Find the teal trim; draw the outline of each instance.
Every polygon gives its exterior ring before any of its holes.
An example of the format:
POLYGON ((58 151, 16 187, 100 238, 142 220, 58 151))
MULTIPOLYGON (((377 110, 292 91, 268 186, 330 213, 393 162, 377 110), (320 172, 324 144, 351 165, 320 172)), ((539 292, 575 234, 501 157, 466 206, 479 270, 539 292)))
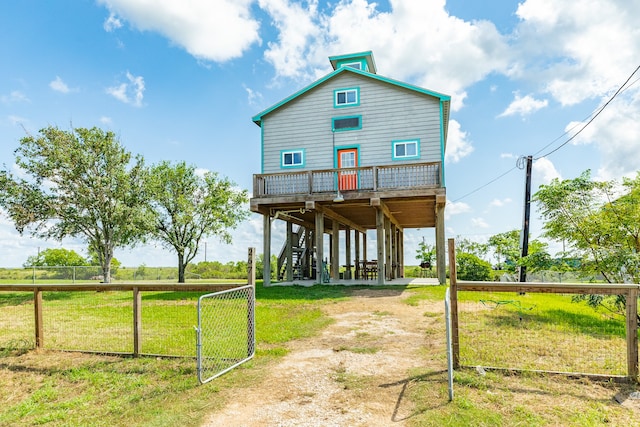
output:
MULTIPOLYGON (((343 67, 337 69, 308 86, 286 98, 278 103, 256 115, 252 119, 257 125, 261 126, 264 116, 281 107, 323 83, 344 72, 354 73, 364 77, 376 80, 419 93, 431 96, 438 98, 442 102, 446 104, 450 103, 450 96, 442 94, 409 84, 401 82, 364 71, 357 70, 349 67, 343 67)), ((448 114, 444 118, 444 122, 448 121, 448 114)), ((448 112, 448 107, 446 110, 448 112)))
POLYGON ((421 158, 420 145, 420 138, 413 138, 415 139, 393 140, 391 141, 392 153, 392 161, 399 161, 419 159, 421 158), (408 145, 408 143, 415 143, 416 149, 416 155, 412 155, 396 156, 396 146, 399 144, 403 144, 408 145))
POLYGON ((345 63, 359 62, 364 64, 362 70, 375 74, 377 71, 372 51, 367 51, 363 52, 341 55, 333 56, 329 57, 330 62, 334 70, 340 69, 345 63))
POLYGON ((261 148, 261 155, 260 153, 261 161, 261 174, 264 174, 265 169, 264 168, 265 164, 264 157, 264 146, 265 148, 264 141, 264 127, 261 127, 261 136, 260 140, 261 148))
MULTIPOLYGON (((444 131, 445 119, 444 104, 442 99, 440 102, 440 138, 441 160, 441 187, 446 187, 445 178, 445 150, 446 146, 445 141, 446 136, 444 131)), ((448 123, 448 116, 446 119, 448 123)))
POLYGON ((351 88, 345 88, 335 89, 333 92, 333 96, 334 108, 343 108, 356 106, 360 105, 360 87, 353 87, 351 88), (348 99, 348 93, 354 91, 355 91, 355 102, 347 103, 348 99), (345 93, 345 103, 341 104, 338 104, 338 93, 345 93))
POLYGON ((338 61, 336 62, 336 66, 337 68, 346 67, 351 67, 360 70, 364 71, 368 71, 367 63, 365 59, 344 59, 346 60, 338 61), (354 65, 358 65, 357 67, 353 67, 354 65))
POLYGON ((287 150, 280 150, 280 168, 285 169, 304 168, 306 161, 305 149, 291 149, 287 150), (295 162, 296 158, 296 154, 299 154, 300 159, 300 163, 294 163, 289 165, 285 163, 284 159, 287 154, 292 154, 292 162, 295 162))
POLYGON ((335 132, 339 132, 357 130, 362 129, 362 116, 360 115, 352 115, 350 116, 344 116, 336 117, 332 118, 332 131, 335 132), (354 119, 357 118, 358 120, 358 125, 356 126, 337 129, 335 127, 335 123, 337 120, 354 119))

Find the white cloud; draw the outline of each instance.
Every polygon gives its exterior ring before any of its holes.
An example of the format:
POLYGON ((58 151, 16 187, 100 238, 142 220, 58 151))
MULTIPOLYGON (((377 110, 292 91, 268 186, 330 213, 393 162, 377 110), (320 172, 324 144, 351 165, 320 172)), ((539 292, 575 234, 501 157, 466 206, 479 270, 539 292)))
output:
POLYGON ((534 161, 532 168, 532 188, 537 188, 541 184, 548 184, 555 178, 562 179, 561 174, 556 170, 555 166, 549 159, 545 157, 534 161))
POLYGON ((9 115, 7 118, 10 123, 14 125, 19 124, 23 124, 28 122, 28 118, 27 120, 26 118, 14 115, 9 115))
POLYGON ((317 1, 306 1, 306 9, 295 3, 283 0, 261 0, 259 4, 274 18, 274 26, 282 31, 278 42, 270 44, 265 57, 276 69, 277 75, 282 76, 307 79, 325 74, 329 69, 328 56, 352 52, 373 50, 380 74, 452 95, 452 109, 457 111, 461 107, 466 96, 465 88, 497 70, 506 70, 510 53, 504 37, 500 35, 493 24, 487 21, 466 22, 447 13, 444 0, 431 1, 415 0, 390 0, 391 10, 387 12, 379 12, 377 4, 362 0, 344 0, 328 11, 318 11, 317 1))
POLYGON ((447 200, 445 211, 445 219, 450 219, 452 215, 457 215, 471 211, 471 209, 469 205, 463 202, 454 202, 447 200))
POLYGON ((252 44, 261 42, 258 32, 259 22, 251 16, 251 6, 254 0, 185 0, 181 1, 169 0, 97 0, 109 9, 111 16, 126 20, 139 30, 157 32, 168 38, 172 43, 181 47, 195 57, 201 59, 222 62, 241 56, 252 44))
POLYGON ((53 90, 65 94, 70 92, 70 89, 66 83, 58 76, 55 77, 57 78, 49 83, 49 87, 53 90))
POLYGON ((106 125, 108 125, 112 124, 112 118, 110 117, 105 116, 101 116, 99 119, 100 122, 106 125))
POLYGON ((494 207, 502 207, 512 202, 512 199, 507 197, 507 198, 501 200, 499 199, 494 199, 490 202, 489 206, 494 207))
POLYGON ((244 88, 247 93, 247 101, 250 106, 255 106, 261 103, 263 96, 260 92, 254 90, 245 85, 244 88))
POLYGON ((548 103, 548 100, 537 100, 532 95, 528 95, 521 97, 517 91, 514 95, 514 99, 508 107, 497 117, 505 117, 515 115, 519 115, 523 117, 531 114, 543 108, 547 107, 548 103))
POLYGON ((467 139, 467 133, 462 131, 461 128, 460 123, 455 120, 450 120, 449 122, 447 144, 445 155, 445 161, 448 162, 456 163, 473 152, 474 148, 467 139))
POLYGON ((5 104, 10 104, 24 102, 30 102, 29 98, 24 94, 20 91, 16 90, 8 94, 9 95, 4 95, 0 96, 0 100, 5 104))
POLYGON ((141 76, 135 76, 128 72, 126 74, 128 82, 119 84, 119 85, 107 88, 106 92, 122 102, 138 107, 142 106, 145 88, 144 78, 141 76))
POLYGON ((521 54, 521 61, 529 65, 514 68, 526 70, 530 79, 539 81, 554 98, 563 105, 572 105, 588 99, 601 97, 620 85, 636 66, 640 44, 638 32, 637 18, 640 14, 640 3, 636 1, 618 0, 575 0, 570 2, 553 0, 526 0, 519 5, 516 14, 522 21, 518 28, 516 44, 521 54))
POLYGON ((108 32, 112 32, 117 29, 121 28, 123 24, 122 23, 118 17, 112 12, 109 16, 105 21, 103 25, 103 28, 108 32))
POLYGON ((483 218, 477 217, 479 218, 472 218, 471 221, 471 225, 476 228, 489 228, 489 226, 483 218))

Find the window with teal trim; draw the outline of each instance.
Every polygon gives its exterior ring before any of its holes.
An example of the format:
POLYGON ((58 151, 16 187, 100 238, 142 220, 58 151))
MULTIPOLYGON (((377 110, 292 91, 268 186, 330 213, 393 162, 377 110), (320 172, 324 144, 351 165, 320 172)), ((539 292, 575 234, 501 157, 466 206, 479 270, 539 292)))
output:
POLYGON ((342 131, 357 130, 362 128, 362 117, 358 115, 359 116, 347 116, 332 118, 332 130, 337 132, 342 131))
POLYGON ((304 167, 304 150, 292 150, 288 151, 281 151, 281 167, 284 168, 304 167))
POLYGON ((414 159, 419 158, 419 142, 418 138, 413 140, 404 140, 392 141, 392 149, 393 151, 392 156, 393 160, 401 160, 414 159))
POLYGON ((334 108, 346 107, 355 106, 359 105, 359 88, 347 88, 341 89, 334 90, 334 108))

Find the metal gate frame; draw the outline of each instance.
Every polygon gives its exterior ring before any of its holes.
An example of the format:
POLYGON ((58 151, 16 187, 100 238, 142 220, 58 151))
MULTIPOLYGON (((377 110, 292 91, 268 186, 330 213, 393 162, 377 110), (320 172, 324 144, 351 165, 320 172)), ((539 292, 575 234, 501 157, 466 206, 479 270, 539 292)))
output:
MULTIPOLYGON (((255 288, 251 285, 244 286, 204 295, 199 298, 197 307, 198 325, 196 329, 197 341, 197 375, 199 383, 204 384, 222 375, 253 358, 255 354, 255 288), (213 315, 207 312, 203 314, 203 309, 208 301, 213 299, 221 301, 233 301, 243 299, 241 314, 246 313, 246 324, 231 323, 222 310, 228 307, 213 308, 213 315), (211 332, 219 336, 231 334, 227 339, 232 345, 222 348, 207 341, 207 337, 211 332), (238 344, 237 350, 233 344, 238 344), (214 373, 208 375, 209 371, 214 373)), ((232 310, 240 307, 232 306, 232 310)))

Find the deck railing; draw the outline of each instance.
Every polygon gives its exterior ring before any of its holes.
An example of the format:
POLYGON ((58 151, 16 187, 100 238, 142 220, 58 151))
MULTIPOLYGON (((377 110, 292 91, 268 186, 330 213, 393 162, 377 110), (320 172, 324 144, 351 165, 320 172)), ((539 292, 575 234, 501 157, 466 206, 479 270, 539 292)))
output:
POLYGON ((431 163, 417 163, 405 165, 378 166, 319 170, 315 170, 254 175, 254 197, 264 197, 286 195, 327 193, 352 190, 359 191, 381 191, 399 189, 424 188, 436 188, 441 186, 441 174, 439 161, 431 163))

